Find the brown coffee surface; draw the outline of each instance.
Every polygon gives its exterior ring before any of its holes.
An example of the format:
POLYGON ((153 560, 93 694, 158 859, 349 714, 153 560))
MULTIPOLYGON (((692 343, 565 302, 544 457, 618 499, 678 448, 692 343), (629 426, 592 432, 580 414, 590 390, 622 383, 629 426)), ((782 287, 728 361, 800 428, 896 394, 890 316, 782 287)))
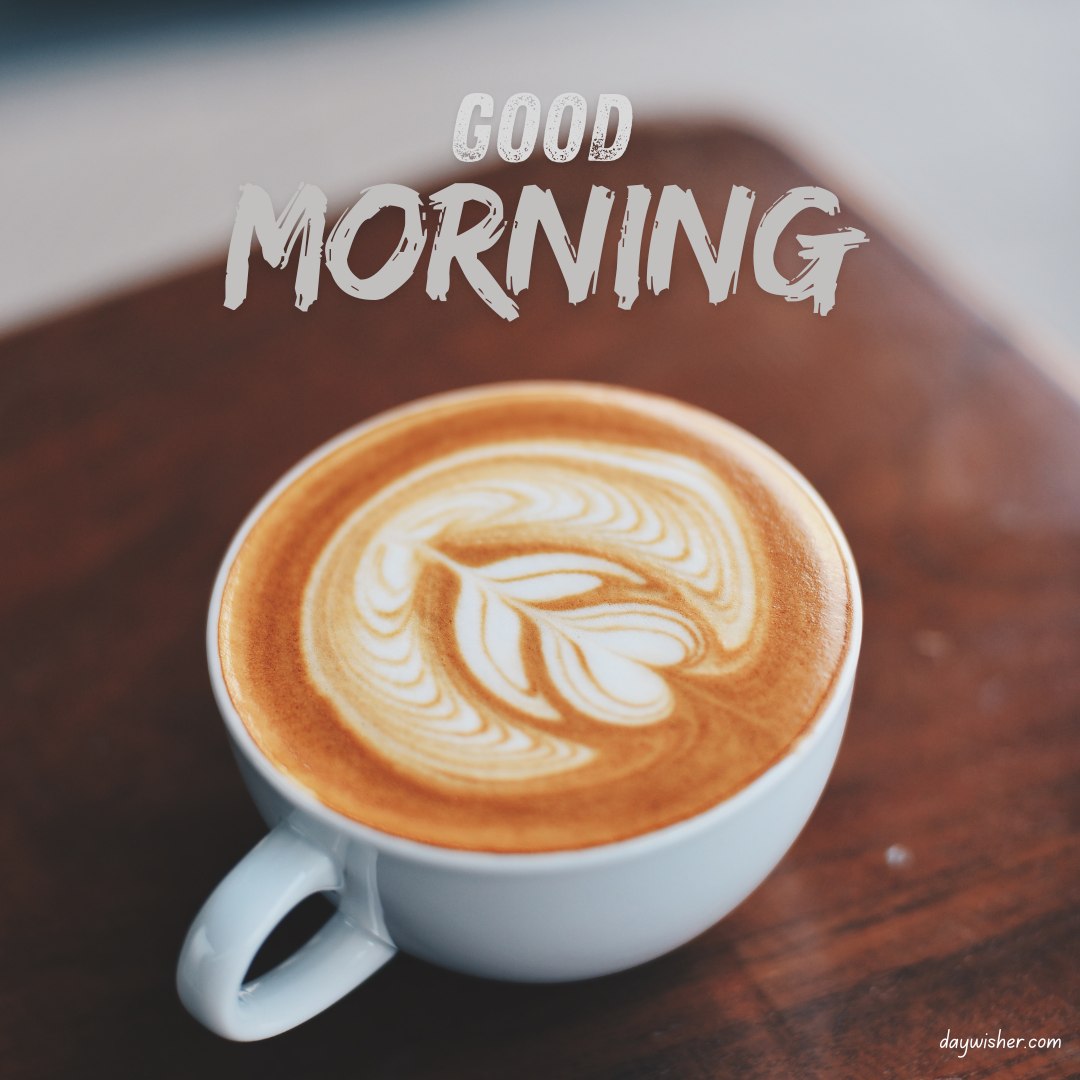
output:
POLYGON ((574 849, 628 838, 689 818, 739 791, 783 756, 821 713, 851 643, 852 585, 837 538, 801 482, 756 440, 710 414, 661 397, 591 384, 530 383, 488 387, 429 399, 364 424, 285 487, 261 514, 241 545, 225 583, 218 629, 222 668, 229 695, 252 737, 271 761, 337 812, 391 834, 449 847, 510 853, 574 849))

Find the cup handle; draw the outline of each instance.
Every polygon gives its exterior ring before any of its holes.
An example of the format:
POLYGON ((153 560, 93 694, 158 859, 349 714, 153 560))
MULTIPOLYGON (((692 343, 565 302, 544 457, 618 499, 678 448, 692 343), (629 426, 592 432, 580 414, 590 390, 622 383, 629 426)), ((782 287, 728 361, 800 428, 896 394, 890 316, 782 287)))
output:
POLYGON ((335 858, 283 821, 224 878, 199 912, 183 944, 177 971, 177 988, 184 1005, 204 1025, 221 1036, 238 1041, 253 1041, 282 1033, 326 1009, 374 973, 395 954, 396 948, 358 924, 351 905, 349 915, 339 909, 311 940, 269 973, 245 983, 244 978, 256 953, 279 922, 306 897, 318 892, 343 892, 345 875, 335 858))

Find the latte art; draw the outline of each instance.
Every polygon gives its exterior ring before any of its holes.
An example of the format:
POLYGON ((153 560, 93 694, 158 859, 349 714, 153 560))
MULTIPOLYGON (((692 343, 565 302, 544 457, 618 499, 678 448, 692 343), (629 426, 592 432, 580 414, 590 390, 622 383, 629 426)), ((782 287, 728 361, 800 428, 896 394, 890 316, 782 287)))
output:
POLYGON ((789 466, 743 432, 698 409, 633 391, 566 382, 493 386, 437 397, 386 415, 351 432, 291 476, 263 505, 236 551, 222 591, 217 646, 228 696, 264 756, 330 807, 368 826, 428 844, 495 852, 536 852, 580 848, 630 837, 694 816, 739 791, 786 754, 824 709, 850 647, 852 592, 841 541, 815 496, 789 466))
POLYGON ((722 673, 750 639, 755 613, 755 573, 731 496, 717 478, 685 456, 629 446, 548 440, 484 445, 415 469, 353 513, 330 540, 304 593, 303 649, 314 683, 362 738, 410 771, 440 782, 512 783, 598 764, 596 748, 560 733, 561 722, 570 712, 598 723, 631 726, 663 722, 676 706, 672 677, 722 673), (438 601, 431 599, 437 577, 452 579, 438 601), (493 546, 517 553, 488 561, 484 556, 493 546))

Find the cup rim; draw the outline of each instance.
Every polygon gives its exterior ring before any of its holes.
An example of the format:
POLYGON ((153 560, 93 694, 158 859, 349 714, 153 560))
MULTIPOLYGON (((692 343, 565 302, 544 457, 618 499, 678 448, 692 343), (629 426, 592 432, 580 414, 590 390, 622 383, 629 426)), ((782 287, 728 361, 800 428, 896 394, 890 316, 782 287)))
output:
POLYGON ((348 428, 318 446, 289 469, 260 498, 234 534, 217 571, 207 617, 206 638, 209 673, 214 697, 235 749, 285 801, 330 828, 383 853, 449 869, 512 873, 569 870, 629 859, 691 837, 734 815, 778 786, 807 759, 836 723, 844 723, 862 641, 863 607, 857 568, 847 540, 830 508, 805 477, 777 451, 738 425, 687 401, 633 388, 582 380, 515 380, 502 383, 485 383, 429 395, 379 413, 348 428), (674 403, 722 423, 775 464, 806 494, 835 539, 845 567, 851 602, 851 621, 846 653, 816 717, 777 760, 751 782, 723 800, 689 818, 624 839, 584 847, 533 852, 498 852, 441 846, 385 832, 355 820, 323 803, 313 791, 275 766, 256 743, 227 692, 218 645, 218 626, 225 583, 235 558, 252 528, 278 496, 316 463, 371 428, 441 403, 493 394, 530 393, 538 390, 644 396, 674 403))

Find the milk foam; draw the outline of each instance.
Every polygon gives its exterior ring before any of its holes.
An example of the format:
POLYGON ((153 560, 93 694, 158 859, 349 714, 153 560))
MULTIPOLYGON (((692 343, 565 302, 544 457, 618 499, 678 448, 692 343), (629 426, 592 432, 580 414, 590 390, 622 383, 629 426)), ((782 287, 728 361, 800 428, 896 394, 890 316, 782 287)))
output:
POLYGON ((312 682, 361 740, 418 779, 445 785, 513 785, 582 770, 602 776, 608 766, 578 722, 574 739, 561 730, 569 719, 628 728, 662 724, 674 714, 682 688, 748 662, 768 588, 760 542, 731 492, 715 474, 683 454, 611 442, 552 438, 496 442, 454 452, 413 469, 361 504, 332 535, 313 567, 302 598, 302 652, 312 682))
POLYGON ((222 590, 217 644, 228 693, 248 732, 268 761, 335 811, 387 833, 454 849, 506 852, 560 851, 617 841, 688 819, 740 791, 789 752, 826 708, 852 644, 853 584, 842 540, 802 479, 757 441, 711 414, 674 401, 621 388, 575 383, 509 383, 438 396, 376 418, 322 450, 268 497, 239 545, 222 590))

